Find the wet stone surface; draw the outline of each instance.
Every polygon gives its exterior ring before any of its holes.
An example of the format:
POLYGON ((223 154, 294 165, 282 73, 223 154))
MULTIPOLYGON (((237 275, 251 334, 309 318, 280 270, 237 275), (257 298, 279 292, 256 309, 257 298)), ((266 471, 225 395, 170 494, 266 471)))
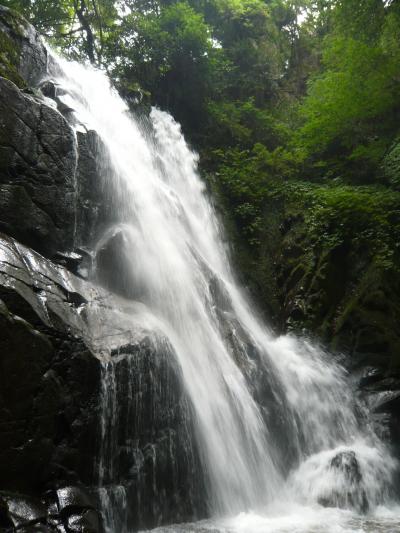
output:
POLYGON ((0 492, 0 530, 5 533, 18 531, 22 533, 38 532, 45 533, 49 532, 82 533, 100 533, 99 515, 90 500, 90 496, 83 487, 65 487, 55 492, 48 492, 40 498, 24 496, 14 493, 0 492), (65 506, 65 498, 74 502, 74 506, 65 506), (62 494, 61 498, 57 494, 62 494))
POLYGON ((81 517, 75 513, 76 507, 93 507, 84 492, 66 490, 62 485, 82 483, 93 488, 99 483, 98 474, 100 455, 106 463, 109 475, 103 480, 107 491, 113 491, 115 484, 121 483, 131 503, 126 520, 135 527, 142 525, 152 526, 159 521, 172 520, 174 516, 191 517, 195 507, 201 515, 203 483, 191 425, 192 416, 183 389, 173 353, 161 336, 157 338, 138 317, 143 315, 143 306, 132 301, 121 299, 72 274, 62 266, 53 263, 7 236, 0 236, 0 347, 2 352, 0 379, 0 470, 1 488, 26 493, 39 494, 48 489, 57 490, 58 513, 72 515, 67 531, 80 531, 78 527, 93 528, 93 514, 88 513, 81 517), (101 390, 101 382, 106 385, 106 392, 101 390), (106 433, 102 436, 101 419, 106 433), (98 449, 103 441, 105 449, 98 449))

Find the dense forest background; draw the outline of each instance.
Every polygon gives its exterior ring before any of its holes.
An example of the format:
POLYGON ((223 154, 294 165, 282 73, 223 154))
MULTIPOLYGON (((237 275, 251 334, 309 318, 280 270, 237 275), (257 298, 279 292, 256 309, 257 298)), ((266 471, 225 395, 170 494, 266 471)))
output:
POLYGON ((106 70, 116 87, 132 106, 140 110, 151 104, 169 110, 181 124, 187 137, 200 155, 200 167, 224 220, 242 278, 277 329, 308 329, 333 346, 368 358, 392 368, 400 365, 400 338, 397 332, 400 313, 400 3, 395 0, 128 0, 3 0, 4 4, 22 13, 51 43, 69 57, 87 61, 106 70))

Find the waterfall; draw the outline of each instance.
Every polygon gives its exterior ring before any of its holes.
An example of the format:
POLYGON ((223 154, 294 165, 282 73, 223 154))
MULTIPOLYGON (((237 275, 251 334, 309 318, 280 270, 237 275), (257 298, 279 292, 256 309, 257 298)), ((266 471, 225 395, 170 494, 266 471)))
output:
MULTIPOLYGON (((104 230, 96 248, 97 254, 117 235, 123 249, 124 277, 113 281, 123 285, 125 294, 141 303, 144 315, 154 318, 154 337, 162 338, 176 362, 194 419, 195 440, 201 452, 202 469, 206 476, 208 511, 212 515, 229 516, 248 511, 262 513, 277 501, 350 507, 362 512, 387 500, 395 464, 386 448, 367 424, 345 371, 331 356, 309 342, 289 336, 275 337, 258 317, 251 303, 236 282, 218 221, 197 171, 197 157, 184 140, 180 127, 168 113, 153 108, 149 118, 138 119, 132 116, 103 73, 60 59, 61 71, 54 81, 63 88, 62 102, 73 111, 75 129, 95 130, 101 139, 105 186, 104 202, 109 202, 115 222, 104 230)), ((120 422, 116 421, 118 378, 114 358, 109 357, 103 364, 103 410, 100 469, 100 486, 112 481, 113 432, 120 422)), ((135 369, 140 368, 141 352, 139 348, 136 357, 127 362, 131 383, 125 386, 127 402, 133 404, 124 410, 127 423, 133 418, 125 412, 135 403, 135 369)), ((113 492, 102 489, 102 500, 110 505, 129 506, 124 489, 117 484, 113 492)), ((111 518, 108 511, 108 530, 117 533, 125 531, 124 518, 111 518)), ((135 444, 131 443, 130 454, 136 454, 135 444)))

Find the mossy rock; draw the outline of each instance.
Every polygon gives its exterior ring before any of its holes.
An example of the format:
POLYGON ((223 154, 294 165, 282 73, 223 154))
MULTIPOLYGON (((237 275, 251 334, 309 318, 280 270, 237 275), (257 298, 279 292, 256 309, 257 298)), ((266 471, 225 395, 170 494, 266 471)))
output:
POLYGON ((47 52, 44 45, 35 29, 20 15, 16 12, 3 6, 0 6, 0 76, 8 79, 17 85, 19 88, 24 89, 31 86, 35 87, 40 81, 46 71, 47 65, 47 52))
POLYGON ((3 6, 0 6, 0 22, 6 25, 11 29, 14 34, 20 37, 24 37, 24 36, 29 24, 25 18, 16 11, 10 8, 7 8, 3 6))
POLYGON ((19 69, 22 51, 21 42, 25 35, 28 24, 23 17, 13 10, 0 6, 0 76, 8 79, 16 84, 20 88, 26 88, 26 83, 20 74, 19 69))
POLYGON ((17 42, 10 37, 0 26, 0 76, 8 79, 14 83, 20 88, 25 89, 27 85, 19 73, 18 69, 19 67, 21 50, 17 42))

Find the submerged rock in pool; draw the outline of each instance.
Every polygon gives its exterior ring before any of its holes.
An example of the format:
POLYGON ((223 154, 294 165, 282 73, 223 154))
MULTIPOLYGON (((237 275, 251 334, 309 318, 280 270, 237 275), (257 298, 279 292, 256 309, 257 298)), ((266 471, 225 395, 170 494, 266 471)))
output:
POLYGON ((337 488, 333 490, 329 496, 324 496, 319 499, 319 503, 326 507, 334 507, 354 509, 358 512, 365 513, 369 510, 369 505, 365 491, 362 485, 362 475, 360 470, 360 466, 354 451, 342 451, 335 456, 331 461, 330 466, 332 470, 336 471, 336 475, 340 478, 341 485, 340 490, 337 488))

